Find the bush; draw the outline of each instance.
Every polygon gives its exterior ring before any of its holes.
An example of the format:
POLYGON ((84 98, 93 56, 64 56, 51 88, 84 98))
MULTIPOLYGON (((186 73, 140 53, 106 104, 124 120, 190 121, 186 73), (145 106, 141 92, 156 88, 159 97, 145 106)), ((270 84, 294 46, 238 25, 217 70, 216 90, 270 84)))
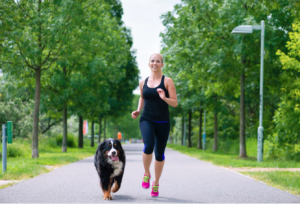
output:
POLYGON ((19 144, 8 144, 7 147, 7 156, 10 157, 20 157, 24 155, 24 149, 23 151, 24 146, 19 144))
POLYGON ((51 147, 52 148, 56 148, 58 147, 56 137, 51 137, 45 136, 47 137, 40 137, 39 140, 39 145, 40 149, 51 147))
POLYGON ((48 141, 48 146, 52 147, 53 148, 58 147, 56 138, 52 137, 49 137, 47 143, 48 141))
MULTIPOLYGON (((76 139, 74 135, 72 134, 68 134, 67 137, 67 146, 70 147, 77 147, 76 139)), ((58 146, 62 146, 63 135, 58 135, 56 138, 56 142, 58 146)))

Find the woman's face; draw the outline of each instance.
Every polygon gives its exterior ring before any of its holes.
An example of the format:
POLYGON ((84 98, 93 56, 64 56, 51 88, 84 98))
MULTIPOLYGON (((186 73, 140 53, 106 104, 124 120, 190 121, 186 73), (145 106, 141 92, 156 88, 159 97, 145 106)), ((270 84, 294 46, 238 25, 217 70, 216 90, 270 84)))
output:
POLYGON ((148 64, 151 70, 152 71, 154 72, 161 71, 161 69, 163 66, 162 60, 161 56, 157 55, 152 55, 154 56, 151 56, 149 64, 148 64))

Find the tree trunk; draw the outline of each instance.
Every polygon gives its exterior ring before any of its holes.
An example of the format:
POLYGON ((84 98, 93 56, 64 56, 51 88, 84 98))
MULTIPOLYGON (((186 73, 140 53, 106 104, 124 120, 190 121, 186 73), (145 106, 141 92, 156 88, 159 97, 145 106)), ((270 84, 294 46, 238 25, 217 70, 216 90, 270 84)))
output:
POLYGON ((83 148, 83 117, 81 116, 79 116, 79 129, 78 144, 78 148, 83 148))
POLYGON ((240 152, 239 156, 242 157, 247 157, 246 150, 245 133, 245 91, 244 87, 245 81, 245 72, 244 67, 240 76, 240 87, 241 91, 240 102, 240 152))
POLYGON ((102 119, 103 118, 99 117, 99 128, 98 139, 98 143, 99 145, 101 141, 101 137, 102 125, 102 119))
POLYGON ((116 133, 117 128, 116 124, 113 124, 113 139, 117 139, 117 131, 116 133))
POLYGON ((191 126, 192 118, 192 112, 193 111, 189 110, 189 126, 188 141, 188 147, 192 147, 191 138, 191 134, 192 124, 191 126))
POLYGON ((106 140, 106 117, 104 117, 104 134, 103 137, 104 135, 104 140, 106 140))
POLYGON ((40 83, 41 75, 41 68, 37 68, 35 72, 36 76, 35 97, 34 111, 33 120, 33 127, 32 146, 32 158, 37 158, 39 157, 38 144, 38 133, 39 119, 39 115, 40 97, 40 93, 41 81, 40 83))
POLYGON ((198 143, 198 147, 196 148, 201 149, 202 149, 202 122, 203 124, 202 119, 203 111, 202 107, 199 112, 200 116, 199 117, 199 134, 198 143))
POLYGON ((91 147, 94 147, 94 121, 92 121, 91 130, 91 147))
POLYGON ((183 147, 184 133, 184 118, 182 115, 182 131, 181 144, 183 147))
POLYGON ((218 120, 217 116, 218 118, 217 114, 219 113, 215 112, 214 115, 214 140, 213 147, 212 151, 217 151, 218 147, 217 149, 218 143, 218 126, 217 122, 218 120))
MULTIPOLYGON (((38 142, 38 137, 39 119, 39 115, 40 97, 40 93, 41 83, 40 78, 41 80, 42 58, 41 59, 42 51, 42 39, 41 34, 42 36, 41 25, 41 21, 39 24, 39 31, 38 40, 39 52, 40 56, 38 60, 38 65, 40 66, 36 68, 35 72, 36 76, 35 75, 36 80, 35 91, 35 101, 34 108, 33 123, 33 127, 32 146, 32 158, 37 158, 39 157, 38 142)), ((38 13, 40 13, 41 9, 41 0, 39 0, 38 5, 38 13)))
POLYGON ((62 148, 62 152, 67 152, 67 104, 64 105, 63 114, 63 135, 62 148))

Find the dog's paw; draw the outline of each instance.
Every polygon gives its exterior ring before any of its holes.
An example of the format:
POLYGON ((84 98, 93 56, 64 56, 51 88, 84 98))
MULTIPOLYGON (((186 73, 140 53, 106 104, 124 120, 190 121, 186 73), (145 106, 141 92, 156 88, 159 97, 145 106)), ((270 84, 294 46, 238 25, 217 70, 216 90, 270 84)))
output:
POLYGON ((103 200, 112 200, 112 196, 110 194, 106 194, 106 196, 105 194, 103 200))
POLYGON ((120 185, 119 187, 116 183, 112 189, 111 188, 112 193, 116 193, 120 188, 120 185))

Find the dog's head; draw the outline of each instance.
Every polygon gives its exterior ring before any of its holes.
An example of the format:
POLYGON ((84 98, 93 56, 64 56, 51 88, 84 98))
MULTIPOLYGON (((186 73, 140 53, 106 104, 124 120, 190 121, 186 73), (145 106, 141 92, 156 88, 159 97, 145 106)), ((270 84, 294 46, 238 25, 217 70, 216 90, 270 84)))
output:
POLYGON ((102 154, 109 163, 119 162, 121 156, 122 157, 124 153, 123 147, 122 149, 121 143, 118 140, 112 139, 111 138, 104 141, 100 144, 100 150, 102 154))

